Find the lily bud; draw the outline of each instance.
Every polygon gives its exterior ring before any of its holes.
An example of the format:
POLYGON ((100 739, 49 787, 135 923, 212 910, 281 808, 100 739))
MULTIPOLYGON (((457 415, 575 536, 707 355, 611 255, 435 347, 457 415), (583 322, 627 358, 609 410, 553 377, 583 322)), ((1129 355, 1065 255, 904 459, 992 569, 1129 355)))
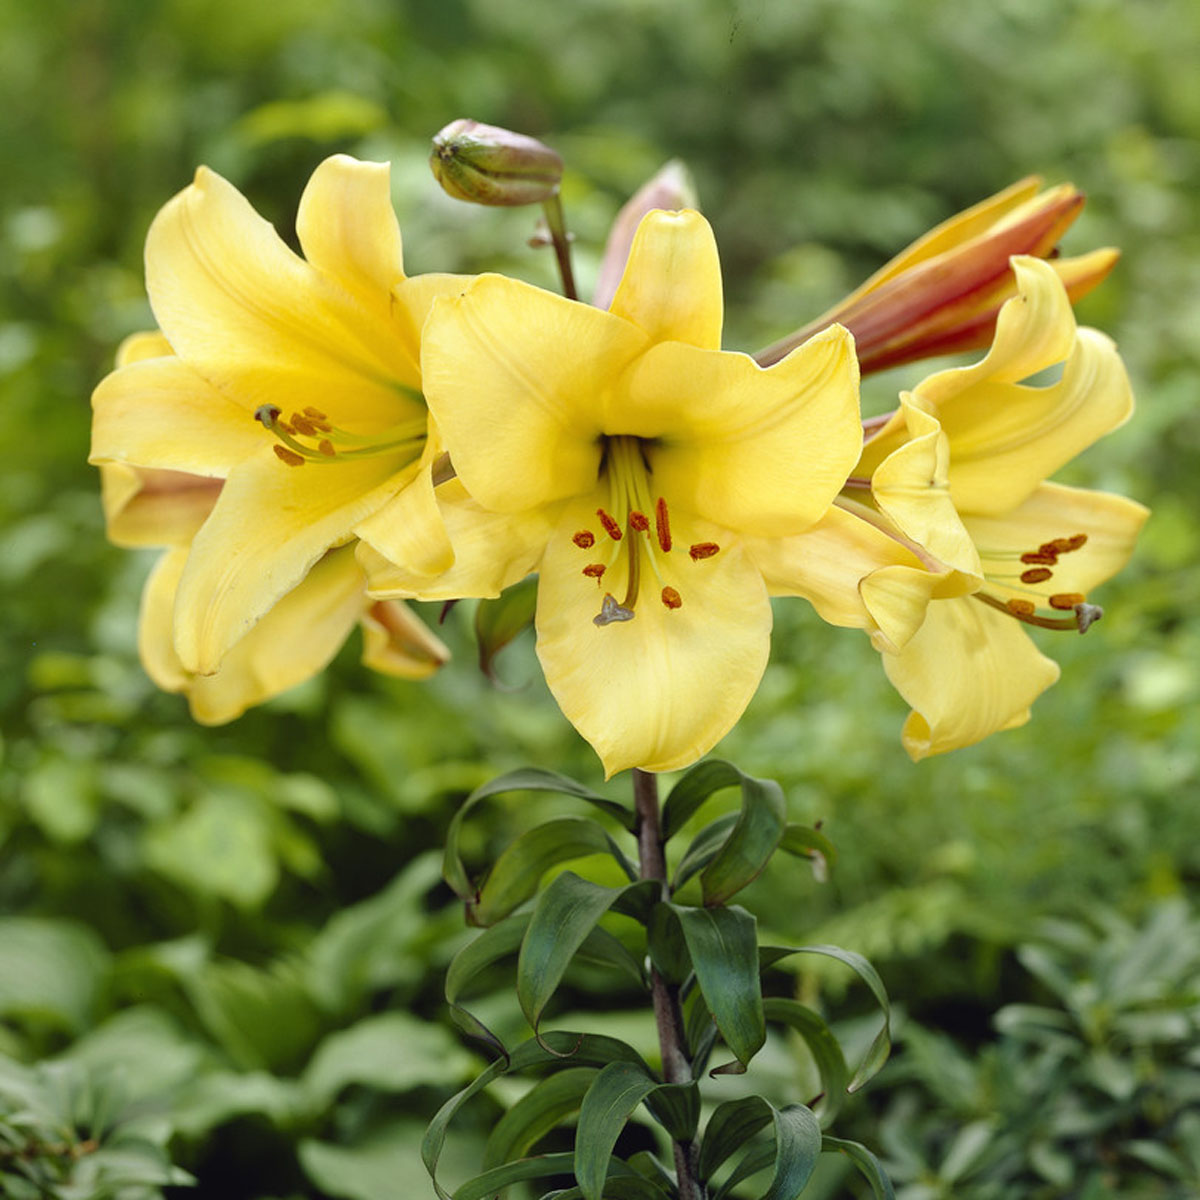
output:
POLYGON ((1069 183, 1039 193, 1041 179, 1030 176, 941 224, 907 248, 829 312, 754 356, 763 367, 775 362, 818 331, 836 322, 853 333, 863 374, 924 358, 989 346, 1001 306, 1016 293, 1016 281, 1009 262, 1015 254, 1048 259, 1074 303, 1104 280, 1120 255, 1111 247, 1073 258, 1057 258, 1057 243, 1082 210, 1086 198, 1069 183))
POLYGON ((434 175, 445 192, 456 199, 491 206, 519 206, 543 202, 557 194, 563 171, 563 162, 559 154, 537 139, 469 119, 459 119, 447 125, 434 137, 430 163, 434 175))

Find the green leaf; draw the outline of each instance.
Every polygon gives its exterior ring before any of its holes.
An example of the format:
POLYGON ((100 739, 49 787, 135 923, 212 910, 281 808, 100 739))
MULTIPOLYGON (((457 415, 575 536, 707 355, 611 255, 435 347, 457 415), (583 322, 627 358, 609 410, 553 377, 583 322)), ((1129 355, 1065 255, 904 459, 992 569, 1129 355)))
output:
POLYGON ((486 1200, 512 1184, 528 1180, 572 1174, 573 1156, 571 1152, 560 1152, 530 1157, 497 1166, 469 1180, 456 1189, 452 1195, 452 1200, 486 1200))
POLYGON ((545 872, 558 863, 597 854, 610 854, 632 882, 637 879, 637 872, 606 830, 595 820, 576 817, 563 817, 544 822, 516 838, 499 857, 482 888, 476 901, 468 903, 469 921, 486 927, 506 916, 535 893, 545 872))
POLYGON ((567 871, 557 876, 539 898, 520 950, 517 972, 517 991, 522 1010, 531 1026, 536 1030, 544 1007, 557 987, 568 965, 588 934, 616 900, 619 890, 595 884, 567 871))
POLYGON ((655 1119, 674 1141, 688 1141, 695 1135, 700 1115, 700 1096, 698 1084, 694 1081, 686 1084, 663 1084, 646 1098, 647 1107, 655 1119))
POLYGON ((771 1121, 770 1105, 759 1097, 751 1096, 722 1103, 715 1109, 706 1126, 699 1153, 699 1175, 706 1182, 727 1159, 771 1121))
MULTIPOLYGON (((713 909, 685 908, 675 905, 700 990, 719 1030, 743 1069, 766 1040, 756 939, 756 922, 752 915, 737 906, 713 909)), ((732 1068, 716 1068, 719 1074, 732 1068)))
POLYGON ((625 1043, 605 1036, 577 1034, 564 1031, 552 1031, 520 1044, 510 1055, 493 1063, 470 1083, 444 1103, 427 1127, 421 1146, 421 1156, 440 1200, 451 1200, 438 1181, 436 1172, 450 1122, 461 1108, 497 1078, 508 1072, 516 1073, 547 1064, 562 1067, 564 1059, 569 1059, 571 1066, 603 1066, 614 1061, 636 1064, 648 1075, 649 1069, 639 1054, 625 1043))
POLYGON ((786 820, 786 806, 782 791, 774 781, 765 781, 742 776, 742 808, 738 819, 725 843, 700 874, 704 905, 712 907, 723 905, 762 872, 783 836, 786 820))
MULTIPOLYGON (((728 836, 707 862, 701 877, 705 905, 722 905, 759 874, 780 842, 786 823, 786 806, 782 791, 775 781, 757 779, 742 772, 733 764, 720 760, 710 760, 696 765, 679 780, 667 798, 663 808, 662 824, 664 841, 672 837, 713 794, 732 786, 740 786, 742 794, 741 809, 728 836)), ((676 886, 685 881, 708 854, 715 835, 711 826, 690 847, 676 879, 676 886)))
POLYGON ((593 1067, 567 1067, 536 1083, 533 1088, 512 1105, 496 1125, 488 1139, 483 1162, 486 1169, 522 1156, 566 1117, 577 1111, 584 1095, 597 1073, 593 1067))
POLYGON ((891 1184, 874 1154, 859 1143, 823 1135, 821 1144, 823 1152, 836 1151, 843 1153, 851 1160, 871 1186, 874 1197, 878 1200, 895 1200, 895 1194, 891 1184))
POLYGON ((815 954, 832 958, 850 967, 869 987, 882 1010, 882 1024, 848 1086, 847 1091, 853 1093, 863 1086, 882 1067, 890 1052, 890 1004, 882 980, 868 961, 860 954, 830 945, 811 945, 798 947, 762 947, 759 952, 760 963, 764 969, 793 954, 815 954))
POLYGON ((398 1010, 364 1018, 347 1029, 330 1035, 320 1043, 303 1075, 303 1084, 318 1107, 327 1107, 344 1087, 352 1083, 368 1085, 380 1091, 401 1092, 424 1086, 442 1086, 462 1080, 472 1069, 473 1059, 444 1028, 398 1010))
POLYGON ((822 1140, 817 1119, 809 1109, 799 1104, 777 1109, 760 1097, 749 1097, 720 1107, 714 1115, 705 1136, 706 1146, 712 1136, 714 1148, 707 1161, 709 1165, 705 1171, 704 1146, 701 1152, 701 1173, 704 1178, 757 1131, 768 1124, 773 1124, 773 1146, 751 1148, 715 1195, 714 1200, 725 1195, 745 1179, 771 1165, 774 1169, 771 1181, 760 1200, 792 1200, 802 1192, 814 1169, 821 1150, 822 1140), (712 1126, 719 1112, 723 1118, 715 1132, 712 1126))
POLYGON ((739 819, 739 813, 729 813, 718 818, 701 829, 691 841, 677 867, 671 883, 672 892, 676 892, 694 875, 708 865, 728 838, 730 831, 739 819))
POLYGON ((633 831, 636 821, 635 814, 626 806, 598 795, 569 777, 536 768, 523 768, 506 774, 488 782, 471 793, 455 815, 447 832, 443 866, 443 877, 461 899, 468 901, 475 899, 475 891, 458 851, 459 834, 466 816, 475 805, 492 796, 517 791, 548 791, 581 799, 617 819, 624 828, 633 831))
POLYGON ((661 821, 662 835, 665 842, 675 835, 709 798, 717 792, 733 786, 739 786, 743 777, 741 772, 731 763, 717 759, 710 759, 699 763, 688 770, 676 783, 664 802, 661 821))
POLYGON ((494 669, 496 656, 527 628, 532 626, 536 607, 537 581, 535 577, 530 577, 502 591, 499 597, 480 600, 475 613, 474 628, 479 647, 479 668, 494 683, 500 683, 494 669))
POLYGON ((771 997, 764 1000, 764 1013, 766 1020, 786 1023, 804 1039, 818 1068, 824 1089, 823 1097, 816 1107, 822 1124, 828 1124, 840 1109, 847 1094, 849 1071, 841 1046, 823 1018, 812 1009, 792 999, 771 997))
POLYGON ((585 1095, 581 1106, 575 1142, 574 1168, 576 1177, 585 1200, 601 1200, 613 1148, 630 1115, 648 1095, 661 1085, 643 1069, 631 1063, 611 1063, 600 1070, 585 1095))
POLYGON ((690 973, 692 968, 681 926, 675 908, 667 902, 655 903, 647 928, 647 947, 650 961, 662 977, 669 983, 681 984, 690 973))

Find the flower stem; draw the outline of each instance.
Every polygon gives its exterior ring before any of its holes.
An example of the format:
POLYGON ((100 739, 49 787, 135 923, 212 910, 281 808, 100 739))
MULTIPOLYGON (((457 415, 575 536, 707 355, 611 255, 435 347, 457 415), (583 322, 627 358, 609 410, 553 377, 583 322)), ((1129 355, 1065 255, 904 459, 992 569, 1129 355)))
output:
MULTIPOLYGON (((674 1084, 692 1083, 692 1066, 687 1050, 677 987, 664 980, 655 968, 651 967, 651 993, 665 1081, 674 1084)), ((657 779, 653 773, 634 768, 633 777, 640 878, 660 881, 663 900, 669 898, 664 850, 660 824, 657 779)), ((705 1200, 706 1191, 698 1175, 698 1147, 694 1139, 673 1142, 679 1200, 705 1200)))
POLYGON ((569 236, 567 232, 564 213, 559 195, 556 193, 541 203, 554 249, 560 273, 564 295, 569 299, 574 300, 578 299, 571 261, 569 236))

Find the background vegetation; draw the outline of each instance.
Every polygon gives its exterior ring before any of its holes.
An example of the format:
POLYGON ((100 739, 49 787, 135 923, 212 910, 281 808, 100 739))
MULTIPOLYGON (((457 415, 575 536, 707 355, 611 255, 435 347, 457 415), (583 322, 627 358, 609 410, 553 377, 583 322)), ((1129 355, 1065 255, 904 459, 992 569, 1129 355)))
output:
MULTIPOLYGON (((458 662, 426 686, 368 678, 352 645, 325 676, 219 731, 194 727, 182 700, 156 693, 136 664, 136 597, 150 560, 106 546, 88 446, 88 397, 123 334, 149 325, 139 254, 153 212, 204 162, 231 178, 286 235, 311 168, 336 150, 390 160, 410 271, 500 269, 552 284, 547 254, 527 248, 530 215, 466 209, 441 196, 424 167, 428 136, 464 114, 545 136, 569 161, 564 197, 584 280, 593 276, 608 221, 628 193, 670 156, 688 161, 717 234, 727 278, 727 347, 752 350, 804 322, 931 223, 1032 171, 1082 186, 1090 203, 1066 246, 1122 245, 1123 264, 1080 314, 1118 338, 1141 398, 1136 421, 1071 467, 1067 480, 1122 490, 1154 506, 1135 564, 1100 596, 1108 615, 1089 637, 1046 636, 1065 673, 1025 729, 917 767, 898 748, 903 710, 864 639, 825 627, 798 603, 778 608, 773 662, 757 699, 721 753, 785 785, 793 821, 820 822, 841 853, 827 882, 789 860, 756 885, 747 903, 780 940, 831 940, 871 956, 906 1016, 895 1059, 847 1112, 844 1129, 882 1149, 904 1197, 1185 1197, 1200 1193, 1199 918, 1191 893, 1200 875, 1200 578, 1196 480, 1200 477, 1200 93, 1194 83, 1200 12, 1189 0, 810 0, 355 0, 259 5, 230 0, 0 0, 0 513, 0 854, 0 1191, 39 1197, 57 1176, 79 1197, 172 1183, 169 1158, 212 1197, 391 1197, 426 1194, 416 1146, 428 1115, 479 1063, 446 1022, 439 973, 467 934, 438 879, 436 852, 458 799, 489 775, 531 761, 598 783, 597 765, 546 696, 527 640, 507 651, 500 670, 519 690, 499 693, 475 672, 466 604, 446 624, 458 662)), ((529 800, 493 804, 471 825, 479 862, 553 806, 529 800)), ((837 972, 782 983, 823 999, 851 1037, 867 1003, 837 972)), ((782 1039, 761 1066, 782 1098, 802 1100, 808 1063, 782 1039)), ((495 1090, 442 1160, 465 1176, 506 1094, 495 1090)), ((581 974, 571 995, 577 1008, 607 1012, 617 1000, 581 974)), ((910 372, 868 386, 866 410, 883 411, 910 372)), ((641 1017, 597 1014, 636 1044, 653 1042, 641 1017)), ((515 1000, 494 1000, 489 1025, 517 1028, 515 1000)), ((855 1194, 833 1166, 820 1183, 829 1197, 855 1194)))

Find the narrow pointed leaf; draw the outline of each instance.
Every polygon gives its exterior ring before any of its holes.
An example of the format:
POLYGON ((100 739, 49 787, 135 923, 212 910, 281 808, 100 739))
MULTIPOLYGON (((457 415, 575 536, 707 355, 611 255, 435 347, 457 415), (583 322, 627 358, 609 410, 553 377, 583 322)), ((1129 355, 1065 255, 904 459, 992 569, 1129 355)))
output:
POLYGON ((741 1106, 731 1117, 721 1138, 722 1144, 729 1144, 740 1127, 745 1131, 740 1144, 730 1146, 731 1150, 745 1144, 745 1139, 769 1123, 773 1128, 773 1145, 752 1147, 715 1194, 714 1200, 726 1195, 744 1180, 770 1166, 774 1167, 771 1182, 759 1200, 794 1200, 803 1190, 812 1174, 821 1151, 822 1141, 818 1122, 812 1112, 804 1106, 796 1105, 778 1109, 759 1097, 750 1097, 735 1103, 741 1106))
POLYGON ((652 1115, 674 1141, 687 1141, 693 1137, 698 1126, 700 1114, 700 1096, 698 1084, 694 1082, 685 1084, 663 1084, 646 1098, 646 1105, 652 1115))
POLYGON ((649 1075, 649 1069, 639 1054, 624 1042, 607 1036, 577 1034, 565 1031, 553 1031, 538 1038, 530 1038, 514 1049, 510 1055, 493 1063, 469 1084, 445 1102, 429 1124, 422 1142, 422 1158, 440 1200, 450 1200, 450 1196, 438 1183, 436 1171, 450 1123, 461 1108, 504 1073, 517 1073, 540 1066, 562 1067, 564 1058, 570 1060, 569 1065, 600 1067, 615 1062, 634 1064, 649 1075))
POLYGON ((474 924, 489 926, 506 916, 535 893, 545 872, 558 863, 596 854, 610 854, 632 882, 638 877, 636 871, 605 829, 594 819, 564 816, 544 822, 516 838, 500 855, 481 890, 477 901, 468 903, 470 918, 474 924))
POLYGON ((537 1030, 543 1009, 557 987, 567 967, 587 936, 616 900, 620 890, 597 885, 568 871, 557 876, 540 896, 521 947, 517 971, 517 991, 522 1010, 532 1027, 537 1030))
POLYGON ((474 626, 479 648, 479 665, 482 672, 494 683, 499 682, 495 673, 495 661, 498 654, 527 628, 532 628, 536 606, 537 580, 530 577, 508 588, 498 597, 480 600, 476 609, 474 626))
POLYGON ((699 1158, 699 1172, 701 1179, 707 1181, 732 1154, 746 1145, 747 1141, 772 1121, 770 1105, 759 1096, 750 1096, 720 1104, 709 1119, 701 1142, 699 1158))
POLYGON ((765 1041, 765 1023, 763 1013, 756 938, 756 921, 747 911, 735 906, 713 909, 686 908, 675 906, 701 993, 722 1035, 743 1069, 765 1041))
POLYGON ((577 1128, 574 1164, 576 1179, 586 1200, 602 1200, 613 1147, 630 1116, 643 1100, 660 1085, 652 1076, 629 1063, 612 1063, 600 1070, 583 1099, 577 1128))
POLYGON ((628 807, 599 795, 569 777, 536 768, 522 768, 494 779, 478 788, 465 800, 453 819, 448 830, 443 865, 443 876, 459 897, 465 901, 474 900, 475 889, 458 852, 458 843, 462 825, 471 809, 477 804, 490 797, 516 791, 551 792, 580 799, 613 817, 625 828, 632 831, 635 824, 635 815, 628 807))
MULTIPOLYGON (((530 1157, 494 1168, 462 1184, 453 1194, 452 1200, 489 1200, 499 1192, 515 1183, 558 1175, 570 1175, 573 1171, 573 1156, 571 1151, 530 1157)), ((661 1200, 662 1193, 619 1159, 611 1159, 609 1165, 609 1176, 603 1196, 630 1200, 661 1200)), ((566 1194, 562 1191, 551 1194, 557 1195, 568 1194, 576 1189, 568 1189, 566 1194)))
POLYGON ((854 1164, 870 1185, 876 1200, 895 1200, 895 1195, 892 1185, 874 1154, 861 1144, 825 1135, 822 1139, 822 1150, 829 1152, 836 1151, 845 1154, 854 1164))
POLYGON ((691 971, 691 964, 683 934, 677 914, 673 906, 667 903, 659 903, 654 906, 647 928, 647 949, 652 964, 668 983, 680 984, 691 971))
POLYGON ((867 984, 882 1010, 882 1025, 847 1087, 847 1091, 853 1093, 863 1086, 882 1067, 890 1052, 890 1005, 883 982, 871 964, 860 954, 830 945, 811 945, 796 947, 762 947, 759 952, 760 963, 764 969, 793 954, 815 954, 832 958, 848 966, 867 984))
POLYGON ((764 1000, 765 1020, 785 1023, 797 1031, 807 1044, 820 1074, 824 1093, 816 1108, 821 1124, 828 1124, 842 1107, 846 1096, 850 1074, 841 1046, 823 1018, 812 1009, 792 999, 771 997, 764 1000))
POLYGON ((677 866, 671 886, 673 892, 679 890, 691 878, 709 864, 728 838, 730 832, 739 819, 739 813, 730 813, 716 819, 696 833, 677 866))
POLYGON ((727 840, 701 873, 702 892, 705 905, 711 907, 722 905, 759 875, 778 846, 786 825, 786 807, 782 791, 774 781, 764 781, 743 775, 742 786, 743 800, 741 812, 727 840))
POLYGON ((569 1067, 548 1076, 537 1083, 508 1110, 492 1130, 484 1151, 483 1164, 485 1168, 491 1168, 523 1156, 542 1138, 578 1109, 584 1095, 598 1072, 593 1067, 569 1067))
POLYGON ((733 764, 723 760, 712 759, 702 762, 688 770, 675 784, 663 805, 662 826, 664 841, 674 836, 711 796, 729 787, 739 786, 743 793, 743 808, 747 802, 747 794, 776 793, 782 805, 782 793, 774 781, 757 779, 744 773, 733 764))

